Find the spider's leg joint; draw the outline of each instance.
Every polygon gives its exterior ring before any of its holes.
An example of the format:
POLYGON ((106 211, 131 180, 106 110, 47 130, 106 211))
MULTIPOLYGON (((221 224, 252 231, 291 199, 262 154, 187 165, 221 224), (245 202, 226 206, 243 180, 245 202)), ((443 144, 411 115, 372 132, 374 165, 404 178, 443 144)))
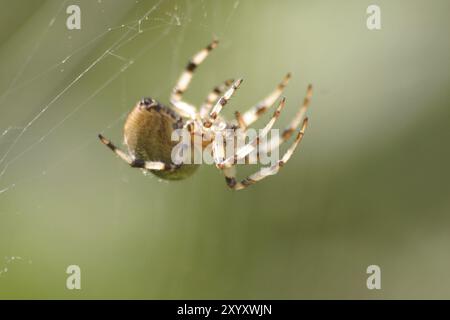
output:
POLYGON ((304 134, 309 122, 309 118, 307 117, 303 120, 303 124, 301 129, 299 133, 299 135, 303 135, 304 134))
POLYGON ((241 181, 241 184, 245 187, 247 187, 257 182, 252 179, 248 177, 246 178, 241 181))
POLYGON ((171 171, 174 171, 178 169, 183 165, 181 164, 170 164, 169 167, 171 171))
POLYGON ((102 143, 112 150, 114 151, 117 148, 110 142, 112 141, 110 141, 102 135, 100 134, 98 134, 98 137, 102 143))
POLYGON ((233 177, 225 177, 226 182, 228 187, 230 188, 234 188, 236 186, 237 182, 235 178, 233 177))
POLYGON ((134 159, 130 164, 131 167, 136 168, 144 168, 145 166, 145 161, 141 159, 134 159))

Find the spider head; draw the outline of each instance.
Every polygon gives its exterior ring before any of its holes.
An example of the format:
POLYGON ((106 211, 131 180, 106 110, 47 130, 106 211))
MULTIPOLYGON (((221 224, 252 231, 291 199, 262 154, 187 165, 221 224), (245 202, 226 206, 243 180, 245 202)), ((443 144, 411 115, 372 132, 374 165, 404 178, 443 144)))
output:
POLYGON ((144 97, 146 98, 141 99, 138 104, 140 108, 144 109, 157 108, 160 106, 159 102, 154 99, 149 97, 144 97))

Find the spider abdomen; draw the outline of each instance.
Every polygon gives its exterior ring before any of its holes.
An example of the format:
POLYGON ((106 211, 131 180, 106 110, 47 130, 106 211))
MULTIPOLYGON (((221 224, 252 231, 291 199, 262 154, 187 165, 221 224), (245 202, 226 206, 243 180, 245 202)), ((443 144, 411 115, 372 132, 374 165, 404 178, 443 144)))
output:
MULTIPOLYGON (((124 140, 130 153, 137 159, 147 161, 160 161, 169 164, 173 164, 172 159, 172 150, 177 142, 171 139, 173 130, 183 127, 183 120, 176 112, 169 108, 150 98, 145 98, 140 101, 127 117, 124 128, 124 140)), ((183 165, 171 171, 163 171, 151 170, 149 171, 161 178, 171 180, 178 180, 183 179, 189 176, 197 169, 198 165, 183 165)))

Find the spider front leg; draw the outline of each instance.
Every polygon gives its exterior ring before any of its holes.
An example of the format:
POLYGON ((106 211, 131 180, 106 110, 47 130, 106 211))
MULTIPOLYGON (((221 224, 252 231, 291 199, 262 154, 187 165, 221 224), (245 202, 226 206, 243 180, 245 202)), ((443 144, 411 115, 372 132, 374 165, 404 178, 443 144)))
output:
POLYGON ((279 117, 281 112, 284 109, 286 98, 281 99, 277 108, 271 118, 266 125, 260 132, 257 137, 247 144, 236 150, 233 156, 229 157, 221 162, 220 162, 215 165, 219 168, 223 168, 232 166, 237 160, 245 158, 249 154, 255 150, 259 145, 260 140, 268 135, 269 132, 279 117))
POLYGON ((218 40, 214 40, 213 42, 193 56, 185 68, 185 69, 179 78, 174 88, 170 97, 170 101, 177 110, 184 116, 190 117, 191 119, 195 119, 197 115, 196 108, 188 103, 182 101, 183 94, 187 89, 192 79, 194 72, 198 66, 198 65, 202 63, 213 49, 217 47, 218 40))
POLYGON ((205 101, 201 107, 200 110, 200 117, 202 118, 206 117, 209 112, 217 100, 223 93, 226 90, 231 86, 234 81, 234 79, 228 79, 222 84, 213 88, 213 89, 208 95, 205 101))
POLYGON ((238 79, 238 80, 234 82, 234 83, 217 102, 216 104, 210 113, 208 119, 204 120, 203 122, 203 126, 207 128, 210 128, 214 123, 218 117, 219 114, 223 108, 231 98, 239 87, 243 80, 244 79, 238 79))
POLYGON ((262 168, 255 173, 240 181, 236 181, 236 175, 235 164, 230 167, 225 167, 221 169, 225 177, 225 180, 228 187, 235 190, 241 190, 262 180, 268 176, 276 174, 282 166, 288 162, 294 152, 301 141, 304 135, 304 133, 307 127, 308 119, 305 117, 302 127, 293 143, 283 156, 281 160, 279 160, 273 165, 268 168, 262 168))
POLYGON ((258 103, 243 114, 236 117, 241 126, 247 127, 257 120, 257 119, 269 109, 281 95, 284 89, 287 85, 291 77, 289 72, 278 85, 275 90, 258 103))
POLYGON ((117 147, 109 140, 100 134, 98 136, 101 142, 132 167, 137 168, 148 169, 146 170, 168 171, 175 170, 178 166, 157 161, 147 161, 140 159, 135 159, 117 147))
POLYGON ((312 95, 312 85, 310 84, 307 89, 306 95, 304 99, 303 103, 290 123, 283 131, 281 135, 281 139, 279 138, 272 138, 270 142, 260 149, 260 153, 266 153, 271 151, 287 141, 292 135, 300 124, 305 115, 310 104, 311 99, 312 95))

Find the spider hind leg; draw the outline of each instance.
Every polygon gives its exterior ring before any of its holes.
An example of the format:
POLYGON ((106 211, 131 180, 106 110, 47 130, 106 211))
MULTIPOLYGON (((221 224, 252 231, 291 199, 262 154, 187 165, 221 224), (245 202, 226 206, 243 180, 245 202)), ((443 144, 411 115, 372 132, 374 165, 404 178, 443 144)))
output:
POLYGON ((235 190, 241 190, 246 188, 260 181, 269 176, 274 175, 278 173, 279 169, 285 165, 289 160, 296 149, 300 143, 304 135, 309 119, 305 118, 301 129, 298 133, 295 140, 283 156, 283 157, 270 167, 262 168, 258 171, 239 181, 236 178, 236 173, 235 166, 222 168, 222 171, 225 177, 225 181, 228 187, 235 190))
POLYGON ((178 168, 179 166, 171 164, 167 164, 163 162, 155 161, 147 161, 140 159, 135 159, 117 147, 109 140, 100 134, 98 136, 101 142, 117 155, 124 161, 134 168, 138 168, 150 170, 165 171, 172 171, 178 168))

